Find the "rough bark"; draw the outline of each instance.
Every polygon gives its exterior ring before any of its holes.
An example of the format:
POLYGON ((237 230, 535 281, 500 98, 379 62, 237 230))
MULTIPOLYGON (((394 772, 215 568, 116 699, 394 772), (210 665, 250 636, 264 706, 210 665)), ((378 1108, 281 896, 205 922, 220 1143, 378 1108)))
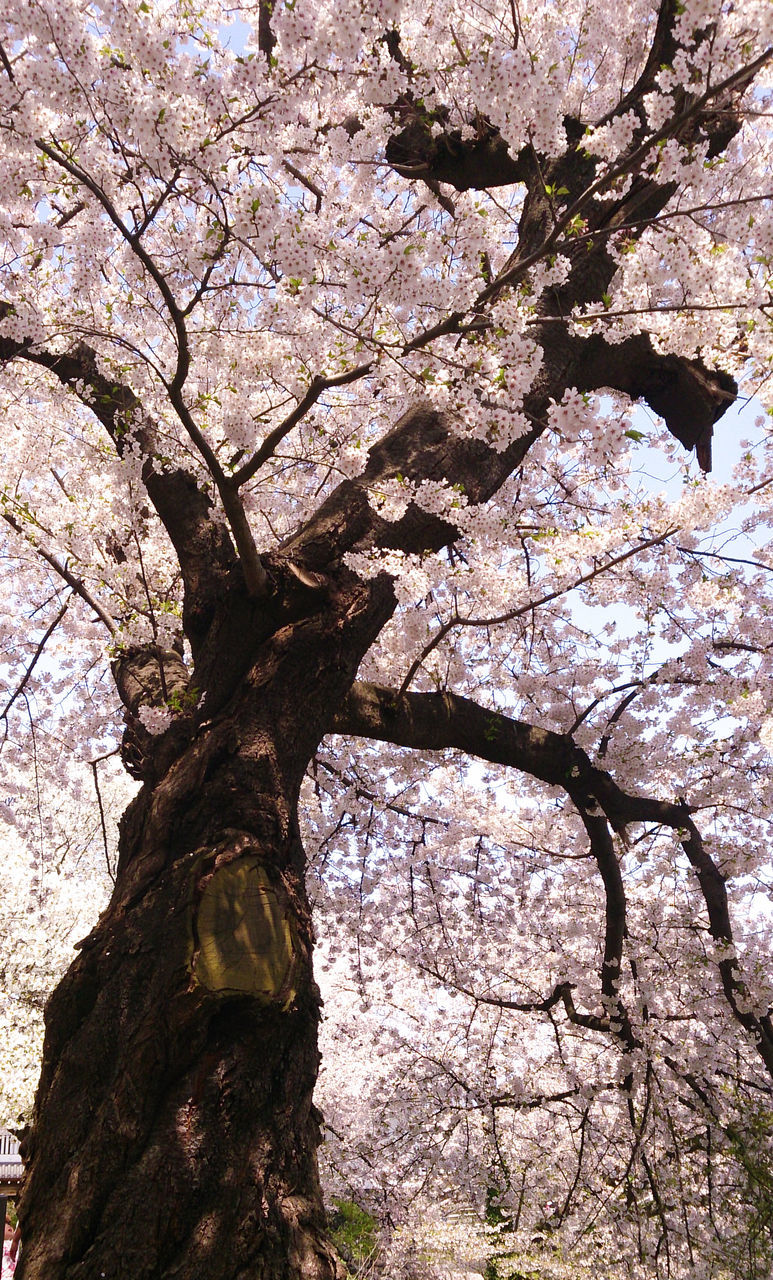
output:
MULTIPOLYGON (((333 611, 317 609, 259 644, 235 696, 215 717, 191 726, 186 743, 173 733, 174 761, 165 764, 172 745, 162 737, 143 739, 137 770, 151 777, 123 819, 117 882, 113 900, 47 1007, 44 1059, 32 1134, 25 1143, 30 1170, 21 1208, 26 1246, 20 1277, 93 1280, 106 1276, 331 1280, 339 1265, 327 1241, 316 1165, 319 1119, 311 1099, 316 1076, 319 998, 311 970, 312 933, 295 809, 301 778, 334 706, 351 683, 357 658, 393 604, 385 580, 370 590, 345 573, 333 611)), ((164 655, 154 665, 144 653, 123 656, 116 675, 130 715, 138 697, 147 700, 164 655)), ((181 662, 166 659, 180 686, 181 662)))

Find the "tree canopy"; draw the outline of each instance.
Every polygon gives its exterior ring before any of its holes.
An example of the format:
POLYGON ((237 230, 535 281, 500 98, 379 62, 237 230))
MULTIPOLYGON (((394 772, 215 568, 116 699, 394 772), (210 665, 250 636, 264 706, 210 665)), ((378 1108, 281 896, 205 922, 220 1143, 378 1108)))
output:
POLYGON ((87 1280, 105 1274, 200 1279, 331 1280, 342 1271, 326 1232, 315 1152, 324 1124, 313 1102, 320 998, 311 963, 315 934, 329 1009, 322 1083, 329 1177, 399 1216, 423 1189, 477 1207, 515 1255, 537 1249, 542 1269, 584 1260, 614 1276, 764 1277, 773 1257, 771 886, 773 575, 771 74, 773 11, 768 0, 605 1, 307 0, 8 0, 0 17, 0 345, 4 819, 32 856, 31 908, 45 900, 44 878, 71 871, 72 816, 87 809, 113 883, 110 902, 48 1006, 43 1070, 26 1150, 21 1280, 87 1280), (113 856, 106 794, 128 794, 135 783, 113 856))

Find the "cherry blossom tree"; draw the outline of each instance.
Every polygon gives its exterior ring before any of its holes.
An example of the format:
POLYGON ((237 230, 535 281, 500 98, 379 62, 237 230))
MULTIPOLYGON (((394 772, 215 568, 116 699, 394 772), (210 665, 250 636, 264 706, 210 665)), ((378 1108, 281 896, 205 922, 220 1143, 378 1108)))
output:
POLYGON ((140 787, 123 814, 111 901, 47 1006, 43 1065, 26 1152, 21 1280, 114 1276, 330 1280, 342 1272, 326 1232, 317 1164, 322 1118, 313 1103, 321 997, 312 970, 312 903, 319 903, 330 963, 352 954, 352 985, 390 1013, 378 1025, 407 1064, 389 1123, 435 1149, 434 1165, 509 1222, 532 1221, 545 1188, 564 1187, 550 1212, 580 1242, 610 1204, 635 1244, 631 1267, 722 1275, 721 1232, 764 1164, 773 1044, 765 934, 770 796, 770 461, 763 436, 725 484, 710 482, 713 430, 738 394, 770 394, 770 69, 773 17, 768 0, 541 4, 372 1, 220 4, 218 0, 9 0, 0 18, 3 258, 0 279, 4 681, 5 816, 49 858, 52 796, 96 797, 117 756, 140 787), (422 1021, 399 990, 422 981, 444 1012, 409 1054, 408 1031, 422 1021), (676 494, 646 484, 645 434, 684 470, 676 494), (745 554, 727 542, 737 523, 746 528, 745 554))

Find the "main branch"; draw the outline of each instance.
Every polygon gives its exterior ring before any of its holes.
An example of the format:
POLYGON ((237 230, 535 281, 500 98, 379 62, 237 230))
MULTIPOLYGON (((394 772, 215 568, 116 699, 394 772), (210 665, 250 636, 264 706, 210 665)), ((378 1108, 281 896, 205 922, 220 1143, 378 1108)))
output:
POLYGON ((567 792, 583 818, 607 893, 607 920, 605 948, 606 995, 614 996, 624 927, 624 900, 617 859, 601 824, 623 832, 632 822, 665 826, 675 832, 697 877, 707 911, 710 932, 718 951, 718 967, 725 997, 736 1020, 748 1032, 769 1073, 773 1076, 773 1023, 770 1012, 757 1013, 736 958, 725 880, 706 849, 687 804, 634 795, 620 788, 608 772, 595 766, 584 751, 569 737, 481 707, 470 699, 447 693, 401 693, 369 683, 356 682, 330 725, 336 731, 426 750, 455 748, 483 759, 517 769, 567 792))

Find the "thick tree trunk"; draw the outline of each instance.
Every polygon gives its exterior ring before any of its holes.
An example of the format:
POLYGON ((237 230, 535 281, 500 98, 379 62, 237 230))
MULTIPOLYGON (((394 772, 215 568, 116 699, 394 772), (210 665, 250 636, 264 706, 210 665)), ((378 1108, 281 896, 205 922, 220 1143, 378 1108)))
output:
MULTIPOLYGON (((112 902, 48 1005, 43 1069, 28 1147, 30 1169, 20 1207, 25 1252, 18 1280, 143 1280, 335 1280, 341 1266, 326 1236, 316 1157, 320 1118, 311 1101, 318 1065, 319 994, 312 975, 312 932, 296 813, 298 790, 307 763, 335 706, 351 683, 359 653, 392 605, 388 586, 371 591, 350 576, 348 625, 333 608, 274 631, 222 710, 195 726, 154 785, 147 782, 123 818, 118 876, 112 902)), ((144 745, 162 761, 171 746, 161 737, 144 745)), ((125 697, 130 683, 125 670, 118 680, 125 697)), ((147 655, 134 669, 146 675, 147 655)))
POLYGON ((263 833, 228 830, 220 841, 177 850, 174 861, 130 904, 114 901, 49 1004, 43 1075, 36 1109, 36 1127, 46 1134, 45 1146, 30 1140, 34 1159, 23 1210, 25 1248, 21 1278, 164 1277, 332 1280, 335 1259, 326 1242, 316 1163, 319 1124, 311 1099, 317 1071, 318 995, 311 972, 311 930, 299 848, 292 832, 270 836, 268 814, 263 833))
POLYGON ((251 1278, 331 1280, 336 1262, 325 1240, 315 1154, 320 1131, 311 1098, 317 1071, 317 993, 311 975, 308 914, 301 883, 276 873, 275 854, 244 832, 185 855, 127 911, 109 911, 52 999, 36 1123, 46 1132, 46 1146, 37 1150, 26 1197, 23 1277, 100 1277, 251 1278), (243 889, 244 916, 239 918, 232 889, 243 889), (209 901, 207 919, 199 937, 199 922, 209 901))

